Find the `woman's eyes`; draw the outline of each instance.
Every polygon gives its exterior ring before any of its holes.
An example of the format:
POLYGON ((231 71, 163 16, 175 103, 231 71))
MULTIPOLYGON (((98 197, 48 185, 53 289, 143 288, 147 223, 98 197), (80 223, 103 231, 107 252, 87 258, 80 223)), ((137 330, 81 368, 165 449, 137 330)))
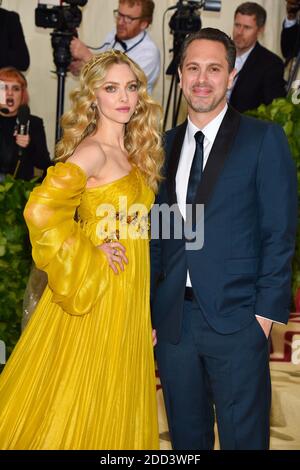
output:
POLYGON ((137 89, 137 84, 130 84, 128 87, 129 90, 132 91, 136 91, 137 89))
MULTIPOLYGON (((109 85, 105 87, 105 90, 109 93, 113 93, 117 91, 118 89, 118 87, 113 85, 109 85)), ((135 84, 129 84, 127 88, 130 91, 136 91, 138 87, 137 88, 137 84, 133 83, 135 84)))
MULTIPOLYGON (((16 85, 17 86, 12 86, 10 89, 13 92, 21 92, 21 87, 16 85)), ((9 91, 9 87, 6 84, 5 89, 7 91, 9 91)))
POLYGON ((111 85, 109 85, 105 87, 105 90, 108 92, 114 92, 116 89, 116 87, 111 85))

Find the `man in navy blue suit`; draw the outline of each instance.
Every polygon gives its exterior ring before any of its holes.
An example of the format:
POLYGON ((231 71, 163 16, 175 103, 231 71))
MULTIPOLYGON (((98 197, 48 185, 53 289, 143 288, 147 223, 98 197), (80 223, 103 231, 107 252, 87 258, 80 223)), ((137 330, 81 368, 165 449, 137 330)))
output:
MULTIPOLYGON (((297 184, 295 167, 290 154, 286 137, 280 126, 241 115, 226 103, 226 93, 234 80, 235 45, 225 33, 213 28, 205 28, 187 38, 184 45, 179 70, 181 87, 188 105, 188 120, 165 134, 166 157, 165 174, 156 203, 178 207, 184 229, 187 222, 186 215, 198 205, 204 205, 204 243, 202 248, 193 249, 193 238, 190 234, 179 237, 172 232, 181 224, 170 217, 170 237, 160 236, 151 240, 152 311, 154 327, 157 331, 156 355, 162 384, 173 448, 183 450, 213 449, 214 443, 214 423, 216 414, 221 449, 267 449, 269 445, 269 421, 271 394, 269 366, 269 336, 273 322, 287 323, 289 317, 291 265, 294 249, 297 218, 297 184)), ((161 222, 166 224, 165 214, 161 222)), ((193 222, 193 230, 199 231, 193 222)))

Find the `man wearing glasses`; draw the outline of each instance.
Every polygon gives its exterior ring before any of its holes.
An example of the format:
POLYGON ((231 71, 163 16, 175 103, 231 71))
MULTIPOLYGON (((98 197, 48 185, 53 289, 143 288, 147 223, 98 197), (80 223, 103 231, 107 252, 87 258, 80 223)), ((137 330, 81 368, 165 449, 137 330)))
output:
MULTIPOLYGON (((155 4, 152 0, 119 0, 119 8, 113 11, 116 22, 116 28, 107 35, 102 46, 96 49, 97 53, 103 52, 110 49, 115 49, 123 51, 143 69, 148 79, 148 92, 151 93, 160 71, 160 56, 159 49, 151 39, 146 30, 152 22, 155 4)), ((74 37, 71 42, 70 48, 73 59, 70 69, 73 74, 78 74, 83 64, 91 58, 93 54, 89 48, 79 39, 74 37)))

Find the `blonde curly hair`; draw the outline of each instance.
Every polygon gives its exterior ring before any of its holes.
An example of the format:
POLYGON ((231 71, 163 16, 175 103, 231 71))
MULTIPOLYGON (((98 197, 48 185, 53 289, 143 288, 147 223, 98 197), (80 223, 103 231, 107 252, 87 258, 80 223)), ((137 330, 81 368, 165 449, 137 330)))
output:
POLYGON ((63 136, 56 146, 56 159, 64 161, 71 156, 76 148, 84 138, 96 132, 99 118, 98 108, 94 106, 95 92, 104 82, 108 69, 115 64, 127 64, 137 78, 138 86, 138 101, 136 109, 130 120, 126 125, 125 130, 124 144, 129 156, 129 160, 132 165, 138 167, 145 177, 148 184, 156 193, 161 179, 161 172, 164 156, 162 145, 161 131, 162 111, 161 106, 150 97, 147 92, 147 82, 145 74, 138 65, 122 52, 112 50, 94 56, 83 68, 80 75, 80 86, 70 93, 71 109, 64 114, 61 119, 61 126, 63 130, 63 136))

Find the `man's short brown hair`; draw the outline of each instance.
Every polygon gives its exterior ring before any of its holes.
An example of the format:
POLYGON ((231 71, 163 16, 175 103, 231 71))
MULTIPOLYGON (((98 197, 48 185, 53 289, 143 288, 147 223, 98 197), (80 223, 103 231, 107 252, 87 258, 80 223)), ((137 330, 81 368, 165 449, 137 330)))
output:
POLYGON ((152 0, 119 0, 119 4, 127 4, 131 7, 132 7, 137 4, 142 6, 142 15, 144 19, 149 23, 147 24, 151 24, 153 19, 153 14, 155 6, 154 1, 152 0))
POLYGON ((238 9, 236 9, 234 16, 235 18, 237 14, 252 16, 255 16, 256 22, 256 23, 259 28, 264 26, 266 22, 267 17, 267 13, 265 9, 260 5, 255 2, 245 2, 236 8, 238 9))

